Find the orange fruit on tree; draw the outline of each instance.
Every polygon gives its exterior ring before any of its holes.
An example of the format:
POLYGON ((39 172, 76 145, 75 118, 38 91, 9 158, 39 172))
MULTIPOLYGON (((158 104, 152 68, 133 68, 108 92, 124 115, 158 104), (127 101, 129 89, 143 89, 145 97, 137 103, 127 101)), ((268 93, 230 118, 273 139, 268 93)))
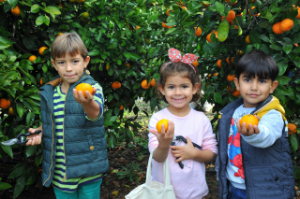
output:
POLYGON ((150 85, 154 87, 156 83, 155 79, 153 77, 150 82, 150 85))
MULTIPOLYGON (((229 3, 232 4, 230 0, 225 0, 229 3)), ((235 3, 233 3, 234 6, 237 2, 236 0, 235 3)))
POLYGON ((230 10, 227 17, 226 18, 226 19, 229 23, 233 21, 235 19, 235 15, 236 16, 234 11, 232 10, 230 10))
POLYGON ((195 29, 195 36, 199 37, 202 33, 202 29, 199 27, 194 27, 195 29))
MULTIPOLYGON (((170 9, 167 9, 166 14, 168 17, 169 15, 170 9)), ((171 11, 174 12, 174 10, 171 11)))
POLYGON ((218 73, 214 73, 213 76, 218 76, 218 73))
POLYGON ((128 63, 124 64, 128 67, 130 67, 130 64, 128 63))
POLYGON ((20 10, 18 6, 15 6, 14 10, 12 7, 11 9, 11 13, 16 16, 20 16, 21 12, 20 14, 20 10))
POLYGON ((12 107, 9 107, 8 114, 10 115, 14 115, 14 112, 12 107))
POLYGON ((195 67, 197 67, 199 64, 197 60, 195 61, 191 64, 195 67))
POLYGON ((40 85, 44 84, 43 83, 42 76, 40 79, 40 85))
POLYGON ((280 24, 280 29, 284 32, 286 32, 292 29, 294 24, 294 21, 290 19, 286 18, 288 19, 284 19, 280 24))
POLYGON ((300 19, 300 7, 297 7, 298 13, 299 14, 295 17, 298 19, 300 19))
POLYGON ((77 0, 77 3, 81 3, 85 1, 86 0, 77 0))
POLYGON ((228 86, 226 87, 229 92, 232 92, 233 90, 232 91, 231 86, 228 86))
POLYGON ((116 81, 114 82, 113 82, 111 86, 112 86, 113 89, 119 89, 121 87, 121 83, 117 81, 116 81))
POLYGON ((236 97, 239 97, 240 95, 240 91, 236 90, 231 93, 231 94, 236 97))
POLYGON ((297 43, 293 44, 297 47, 298 47, 298 44, 297 43))
POLYGON ((60 1, 59 5, 63 10, 63 6, 61 2, 60 1))
POLYGON ((221 66, 222 60, 218 60, 216 63, 217 67, 222 68, 222 64, 221 66))
POLYGON ((90 84, 86 83, 81 83, 77 85, 76 88, 78 95, 80 90, 85 98, 87 97, 86 92, 87 90, 91 95, 93 92, 93 88, 90 84))
POLYGON ((227 79, 229 82, 233 81, 233 80, 235 77, 235 75, 229 75, 228 74, 227 79))
POLYGON ((230 57, 228 57, 227 59, 226 57, 226 61, 230 66, 230 57))
POLYGON ((239 27, 235 25, 234 28, 235 29, 239 29, 239 27))
POLYGON ((250 36, 248 34, 245 38, 245 42, 249 44, 251 43, 250 40, 250 36))
POLYGON ((122 104, 120 107, 120 110, 123 110, 124 108, 122 104))
POLYGON ((167 23, 163 22, 162 21, 162 26, 165 28, 169 28, 169 26, 165 24, 167 23))
POLYGON ((39 54, 41 55, 45 55, 43 54, 44 50, 48 49, 48 47, 43 46, 39 48, 39 54))
POLYGON ((60 33, 55 36, 57 37, 61 35, 63 35, 63 33, 60 33))
POLYGON ((10 104, 11 104, 10 100, 4 99, 6 98, 1 98, 0 101, 0 107, 1 109, 5 109, 9 108, 10 104))
POLYGON ((37 57, 34 55, 31 55, 29 58, 29 60, 32 64, 34 62, 37 57))
POLYGON ((216 33, 219 33, 215 30, 213 31, 207 35, 206 39, 208 42, 212 42, 210 38, 212 33, 214 33, 216 38, 218 38, 218 34, 216 33))
POLYGON ((288 123, 288 132, 291 136, 291 134, 295 134, 297 131, 297 126, 296 125, 292 123, 288 123))
POLYGON ((0 3, 2 3, 6 0, 0 0, 0 3))
POLYGON ((111 66, 108 64, 107 66, 106 64, 106 68, 108 71, 111 66))
POLYGON ((143 80, 141 83, 141 87, 144 89, 149 89, 151 85, 150 82, 148 85, 147 83, 147 79, 143 80))
POLYGON ((170 120, 165 119, 161 119, 161 120, 157 122, 156 127, 156 128, 159 134, 160 132, 161 134, 162 124, 164 124, 165 128, 165 133, 168 129, 168 121, 170 120))
POLYGON ((245 115, 241 118, 240 122, 240 126, 242 127, 244 122, 246 123, 246 127, 248 131, 249 129, 249 124, 252 124, 254 128, 254 125, 258 125, 258 120, 254 115, 248 114, 246 115, 245 115))
POLYGON ((274 24, 272 28, 273 32, 276 34, 283 34, 283 32, 280 28, 280 26, 281 22, 278 22, 274 24))
POLYGON ((136 30, 140 29, 141 27, 140 26, 136 26, 135 29, 136 30))

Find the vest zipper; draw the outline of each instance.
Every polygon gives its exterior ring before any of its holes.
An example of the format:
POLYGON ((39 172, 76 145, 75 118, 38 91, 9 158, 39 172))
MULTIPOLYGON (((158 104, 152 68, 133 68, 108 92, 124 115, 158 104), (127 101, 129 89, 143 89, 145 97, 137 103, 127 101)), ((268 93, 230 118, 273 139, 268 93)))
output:
MULTIPOLYGON (((247 195, 247 198, 249 198, 249 196, 247 186, 247 182, 246 178, 247 180, 246 174, 246 170, 244 162, 244 156, 242 156, 242 160, 244 172, 245 182, 246 191, 247 195)), ((243 154, 242 141, 242 136, 240 136, 240 142, 241 154, 243 154)))
POLYGON ((63 110, 64 112, 63 128, 63 146, 64 154, 65 168, 65 174, 62 180, 63 183, 67 178, 66 179, 67 170, 66 157, 65 148, 65 144, 64 140, 65 136, 64 137, 65 131, 64 132, 65 128, 64 130, 65 118, 65 107, 67 98, 68 90, 65 96, 65 101, 63 110))
POLYGON ((49 176, 46 180, 43 185, 45 185, 48 180, 50 179, 51 175, 51 169, 53 166, 53 160, 52 156, 53 152, 54 136, 53 128, 54 126, 54 122, 53 122, 51 109, 48 103, 47 104, 48 108, 49 106, 50 112, 50 116, 52 123, 52 129, 51 127, 52 131, 52 137, 51 152, 51 165, 49 169, 49 176))

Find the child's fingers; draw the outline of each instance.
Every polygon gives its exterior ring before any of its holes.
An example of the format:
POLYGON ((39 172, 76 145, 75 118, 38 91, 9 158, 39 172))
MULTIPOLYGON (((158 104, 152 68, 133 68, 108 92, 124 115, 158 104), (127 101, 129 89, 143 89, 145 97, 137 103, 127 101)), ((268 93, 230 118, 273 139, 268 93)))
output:
POLYGON ((156 131, 151 129, 151 130, 148 131, 157 137, 159 136, 159 133, 156 131))
POLYGON ((75 100, 79 98, 78 95, 77 90, 75 89, 73 89, 73 95, 75 99, 75 100))
POLYGON ((89 100, 93 99, 93 93, 92 95, 89 91, 85 91, 85 93, 87 97, 86 96, 85 100, 89 100))
POLYGON ((97 91, 97 88, 93 88, 92 96, 93 95, 95 95, 97 91))
POLYGON ((260 132, 260 131, 257 125, 254 125, 254 132, 255 134, 259 134, 260 132))
POLYGON ((243 122, 241 129, 242 134, 246 136, 248 135, 248 131, 246 125, 246 124, 247 123, 243 122))
POLYGON ((248 136, 249 135, 253 135, 254 133, 254 128, 252 124, 249 124, 248 136))

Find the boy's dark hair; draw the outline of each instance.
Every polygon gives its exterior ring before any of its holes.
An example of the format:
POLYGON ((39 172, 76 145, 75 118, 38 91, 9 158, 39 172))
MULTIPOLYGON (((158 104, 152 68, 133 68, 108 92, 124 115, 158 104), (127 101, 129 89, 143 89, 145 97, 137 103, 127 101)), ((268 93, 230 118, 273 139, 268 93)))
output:
POLYGON ((254 50, 247 53, 241 58, 237 64, 235 72, 237 78, 239 79, 240 75, 244 73, 250 78, 255 78, 256 74, 257 75, 259 79, 270 79, 273 81, 276 79, 279 73, 279 68, 277 64, 273 58, 271 56, 264 52, 260 50, 254 50))
POLYGON ((65 56, 65 54, 70 54, 72 57, 76 55, 77 54, 81 54, 81 55, 84 59, 88 56, 88 52, 86 47, 79 35, 76 33, 64 33, 56 38, 52 44, 51 47, 51 55, 54 61, 56 58, 60 58, 65 56))
MULTIPOLYGON (((163 64, 160 70, 160 77, 158 81, 157 88, 158 86, 160 83, 164 89, 166 79, 170 76, 176 75, 180 75, 182 76, 190 79, 193 86, 197 83, 199 84, 199 88, 197 92, 193 95, 192 100, 192 101, 197 102, 198 100, 201 96, 202 83, 197 70, 196 69, 196 74, 194 70, 190 65, 180 62, 173 62, 175 63, 170 63, 165 66, 165 64, 163 64)), ((159 97, 163 99, 166 103, 167 102, 165 96, 161 93, 160 93, 158 89, 157 89, 159 97)))

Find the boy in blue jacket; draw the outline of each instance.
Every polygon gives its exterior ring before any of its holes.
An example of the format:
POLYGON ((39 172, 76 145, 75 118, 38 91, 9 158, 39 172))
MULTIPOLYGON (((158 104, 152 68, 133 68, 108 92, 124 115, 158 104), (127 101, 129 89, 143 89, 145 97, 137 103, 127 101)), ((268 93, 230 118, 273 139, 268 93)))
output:
POLYGON ((31 135, 27 137, 29 140, 26 146, 40 144, 42 138, 43 144, 42 182, 44 186, 48 187, 52 184, 57 199, 100 199, 100 186, 102 182, 102 173, 106 172, 109 166, 107 154, 103 115, 104 109, 104 98, 101 85, 91 77, 86 69, 90 60, 87 49, 79 36, 75 33, 66 33, 56 38, 51 47, 52 64, 60 76, 40 88, 41 102, 41 115, 42 125, 36 129, 30 128, 28 131, 32 133, 38 130, 42 130, 41 135, 31 135), (79 83, 87 83, 93 86, 93 93, 86 92, 86 97, 84 97, 82 91, 77 92, 75 88, 79 83))
POLYGON ((285 112, 278 99, 271 95, 278 85, 278 81, 275 80, 280 70, 272 57, 260 50, 253 50, 242 57, 239 61, 236 68, 236 77, 234 81, 237 90, 239 90, 242 97, 229 104, 220 111, 222 115, 219 124, 218 136, 219 144, 219 155, 216 161, 217 177, 219 181, 219 194, 221 199, 264 199, 268 198, 277 199, 290 199, 294 198, 294 182, 293 167, 290 154, 290 147, 287 138, 287 122, 285 116, 285 112), (245 114, 256 114, 259 120, 259 124, 254 126, 250 123, 248 131, 244 122, 241 127, 239 121, 245 114))

